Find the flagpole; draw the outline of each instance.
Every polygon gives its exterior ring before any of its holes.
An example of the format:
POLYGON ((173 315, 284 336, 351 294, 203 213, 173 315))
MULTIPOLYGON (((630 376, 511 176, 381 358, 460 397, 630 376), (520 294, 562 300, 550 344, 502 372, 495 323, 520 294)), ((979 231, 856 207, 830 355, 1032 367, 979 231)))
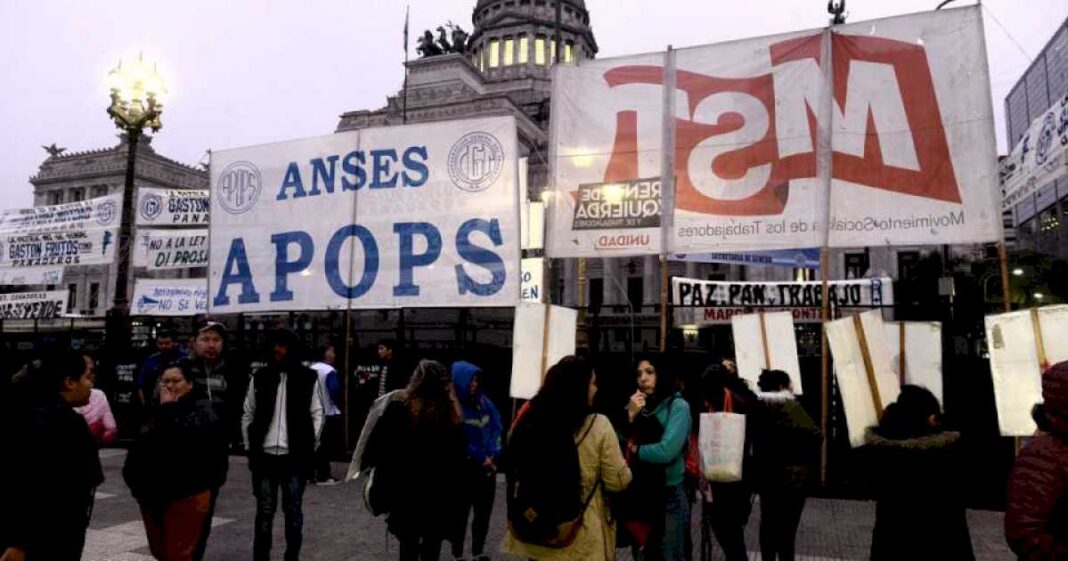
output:
POLYGON ((408 62, 409 50, 408 46, 409 32, 409 14, 410 6, 406 6, 406 11, 404 31, 404 80, 402 92, 402 123, 407 125, 407 108, 408 86, 408 62))

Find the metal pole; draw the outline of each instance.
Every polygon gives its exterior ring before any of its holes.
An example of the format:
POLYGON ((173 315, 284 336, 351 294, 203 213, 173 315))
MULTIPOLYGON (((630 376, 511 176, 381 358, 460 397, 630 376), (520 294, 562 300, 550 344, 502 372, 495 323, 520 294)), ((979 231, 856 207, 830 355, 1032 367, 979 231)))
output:
POLYGON ((668 261, 665 256, 660 256, 660 278, 661 284, 660 307, 660 328, 659 347, 661 352, 666 352, 667 348, 667 340, 669 325, 669 295, 670 293, 668 283, 669 280, 668 261))
POLYGON ((130 262, 130 243, 133 218, 136 151, 142 131, 138 128, 127 128, 128 149, 123 196, 123 202, 118 243, 119 259, 113 302, 113 311, 120 313, 124 316, 128 315, 129 306, 127 292, 130 262))
POLYGON ((343 438, 346 450, 349 450, 351 445, 349 384, 350 372, 350 350, 352 345, 351 324, 351 306, 346 308, 344 317, 345 325, 345 334, 343 354, 342 388, 343 398, 343 438))

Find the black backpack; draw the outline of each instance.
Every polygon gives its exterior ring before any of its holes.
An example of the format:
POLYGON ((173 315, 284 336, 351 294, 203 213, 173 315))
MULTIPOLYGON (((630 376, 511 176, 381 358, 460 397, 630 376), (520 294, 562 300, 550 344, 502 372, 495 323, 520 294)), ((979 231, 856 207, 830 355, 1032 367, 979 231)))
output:
POLYGON ((593 423, 588 419, 581 438, 576 442, 573 435, 539 426, 538 420, 520 417, 509 440, 507 482, 507 516, 510 530, 521 542, 552 548, 565 548, 574 541, 582 524, 582 519, 599 486, 599 481, 585 498, 581 493, 581 474, 578 455, 578 447, 592 429, 593 423))

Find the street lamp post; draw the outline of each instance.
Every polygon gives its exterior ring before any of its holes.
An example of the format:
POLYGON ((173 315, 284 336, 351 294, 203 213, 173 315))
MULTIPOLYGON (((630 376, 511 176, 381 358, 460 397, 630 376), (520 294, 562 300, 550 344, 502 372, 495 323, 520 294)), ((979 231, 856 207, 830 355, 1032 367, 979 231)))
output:
POLYGON ((154 64, 146 63, 140 55, 137 60, 124 66, 122 62, 107 75, 111 102, 107 112, 117 127, 125 133, 128 148, 118 246, 118 266, 112 308, 109 313, 108 338, 114 349, 128 342, 129 312, 128 290, 134 201, 134 189, 136 154, 138 143, 146 126, 155 133, 163 126, 160 119, 163 109, 161 98, 166 92, 166 87, 154 64))

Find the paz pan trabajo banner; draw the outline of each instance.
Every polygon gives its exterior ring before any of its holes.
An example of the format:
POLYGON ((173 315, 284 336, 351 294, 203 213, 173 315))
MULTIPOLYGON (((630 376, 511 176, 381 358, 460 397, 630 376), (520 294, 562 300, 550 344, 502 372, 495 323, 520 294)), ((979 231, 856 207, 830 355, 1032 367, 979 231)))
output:
POLYGON ((549 256, 563 257, 771 250, 828 245, 835 247, 986 242, 1002 237, 993 120, 980 9, 973 6, 785 34, 555 68, 553 106, 549 256), (674 137, 673 166, 663 161, 664 139, 674 137), (675 179, 674 192, 660 184, 667 168, 675 179), (669 238, 661 243, 661 225, 669 238))
POLYGON ((213 313, 358 308, 461 306, 515 306, 520 295, 520 241, 517 187, 517 131, 512 117, 488 118, 360 130, 295 141, 213 152, 211 167, 211 246, 208 306, 213 313))

